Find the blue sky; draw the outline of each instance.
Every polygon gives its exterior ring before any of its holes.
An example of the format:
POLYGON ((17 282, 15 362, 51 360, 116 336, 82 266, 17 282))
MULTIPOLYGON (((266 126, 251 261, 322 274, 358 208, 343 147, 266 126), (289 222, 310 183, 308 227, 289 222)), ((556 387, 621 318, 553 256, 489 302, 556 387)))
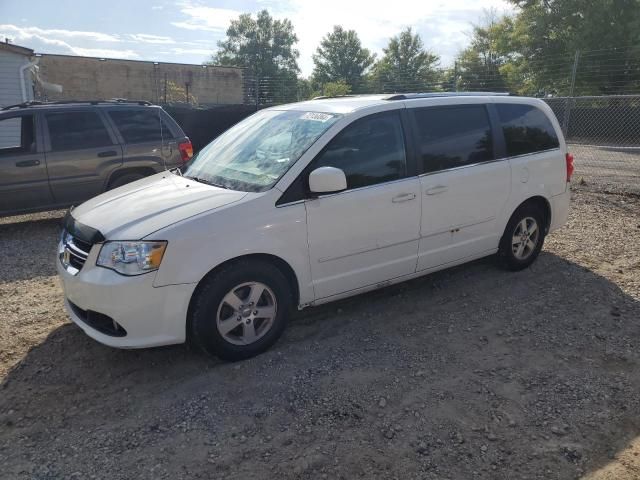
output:
POLYGON ((289 18, 293 22, 299 41, 297 47, 300 52, 299 64, 303 75, 308 76, 313 68, 311 56, 323 36, 337 24, 357 31, 364 45, 379 55, 390 37, 409 25, 420 33, 426 46, 439 55, 443 65, 449 65, 456 53, 468 43, 472 23, 481 22, 487 11, 494 8, 498 14, 511 11, 506 0, 433 0, 429 1, 407 0, 382 1, 374 0, 241 0, 237 1, 223 0, 83 0, 0 0, 0 39, 9 38, 13 43, 31 48, 42 53, 54 53, 186 63, 203 63, 216 51, 218 41, 224 37, 229 21, 244 12, 256 12, 266 7, 275 18, 289 18))

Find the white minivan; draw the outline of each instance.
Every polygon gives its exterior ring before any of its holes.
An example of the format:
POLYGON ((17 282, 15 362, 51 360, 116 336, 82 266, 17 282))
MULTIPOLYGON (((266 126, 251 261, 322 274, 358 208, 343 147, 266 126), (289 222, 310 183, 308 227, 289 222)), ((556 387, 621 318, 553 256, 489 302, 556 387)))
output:
POLYGON ((496 253, 512 271, 528 267, 540 253, 546 235, 566 223, 574 158, 569 154, 559 125, 549 107, 541 100, 493 94, 438 94, 376 95, 318 99, 261 110, 228 130, 197 154, 183 171, 166 171, 103 194, 71 210, 66 217, 57 262, 69 315, 90 337, 113 347, 132 348, 181 343, 188 339, 221 359, 236 360, 256 355, 271 346, 283 332, 291 309, 321 304, 416 277, 496 253))

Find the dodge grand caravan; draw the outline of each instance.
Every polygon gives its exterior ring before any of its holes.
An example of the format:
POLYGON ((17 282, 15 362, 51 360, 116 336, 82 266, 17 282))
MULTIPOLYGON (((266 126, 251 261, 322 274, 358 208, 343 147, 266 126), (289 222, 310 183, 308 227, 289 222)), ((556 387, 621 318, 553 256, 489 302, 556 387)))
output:
POLYGON ((283 332, 290 309, 329 302, 497 253, 509 270, 520 270, 530 265, 540 253, 546 235, 566 223, 573 161, 551 109, 541 100, 486 94, 400 94, 320 99, 261 110, 230 129, 198 153, 184 171, 166 171, 107 192, 71 210, 66 217, 57 262, 69 315, 88 335, 105 344, 125 348, 158 346, 191 340, 206 351, 233 361, 255 355, 270 347, 283 332))

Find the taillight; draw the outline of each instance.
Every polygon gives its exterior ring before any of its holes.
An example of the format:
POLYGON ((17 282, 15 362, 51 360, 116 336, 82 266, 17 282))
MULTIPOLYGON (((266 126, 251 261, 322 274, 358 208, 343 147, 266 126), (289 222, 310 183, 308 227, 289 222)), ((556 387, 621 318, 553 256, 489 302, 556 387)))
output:
POLYGON ((190 140, 186 140, 186 141, 179 143, 178 147, 181 155, 181 159, 183 163, 185 163, 190 160, 193 155, 193 148, 192 144, 190 140))
POLYGON ((572 154, 568 153, 566 155, 566 181, 570 183, 570 181, 575 169, 574 164, 574 158, 572 154))

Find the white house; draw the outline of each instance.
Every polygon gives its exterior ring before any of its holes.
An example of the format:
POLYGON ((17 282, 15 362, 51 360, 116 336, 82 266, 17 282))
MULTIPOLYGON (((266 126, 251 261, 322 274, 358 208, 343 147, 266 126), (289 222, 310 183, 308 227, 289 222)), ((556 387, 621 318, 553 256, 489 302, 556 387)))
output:
POLYGON ((33 100, 34 90, 33 88, 34 82, 32 71, 35 64, 34 51, 28 48, 22 47, 5 42, 0 42, 0 107, 11 105, 33 100))

